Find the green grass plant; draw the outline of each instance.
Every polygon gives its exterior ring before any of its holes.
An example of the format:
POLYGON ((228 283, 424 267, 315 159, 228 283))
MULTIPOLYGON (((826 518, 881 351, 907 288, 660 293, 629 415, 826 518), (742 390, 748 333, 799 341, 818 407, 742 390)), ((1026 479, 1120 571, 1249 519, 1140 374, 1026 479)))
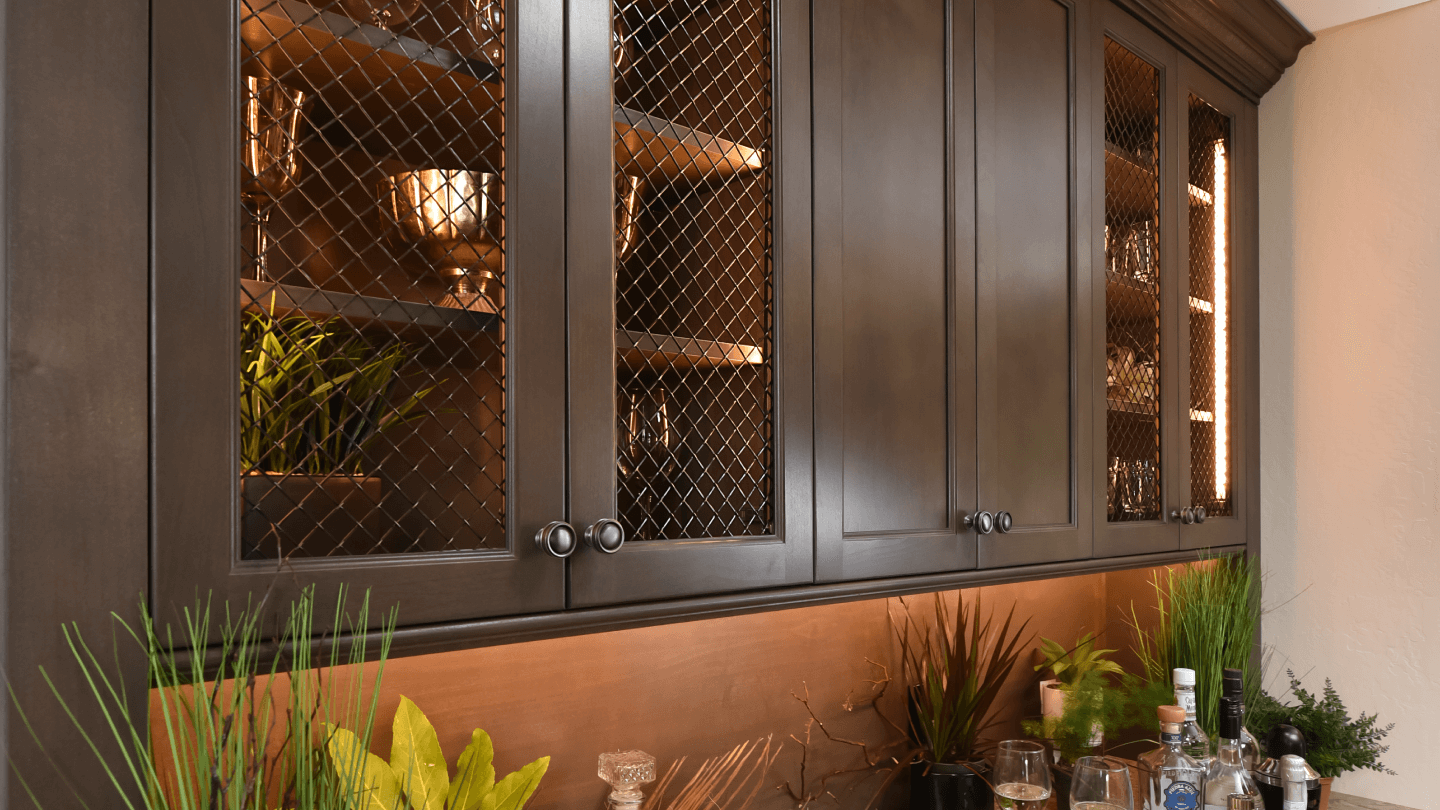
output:
MULTIPOLYGON (((325 756, 330 727, 352 728, 358 743, 368 750, 381 680, 397 616, 393 609, 382 617, 378 663, 367 672, 366 630, 371 622, 368 593, 353 618, 346 611, 345 591, 338 594, 332 627, 353 634, 344 654, 336 643, 319 667, 313 657, 315 598, 309 588, 291 606, 274 644, 266 646, 262 631, 263 605, 233 612, 228 605, 216 612, 208 599, 182 610, 179 632, 167 626, 162 632, 144 606, 138 626, 112 613, 115 645, 130 641, 142 647, 148 663, 148 687, 142 696, 131 693, 117 667, 109 668, 73 623, 64 627, 65 640, 85 679, 104 724, 98 732, 88 729, 42 665, 42 677, 80 733, 115 792, 114 806, 135 810, 353 810, 363 804, 336 775, 325 756), (207 672, 205 655, 184 656, 181 650, 204 650, 218 629, 218 668, 207 672)), ((16 710, 61 779, 66 776, 16 702, 16 710)), ((29 784, 40 775, 19 773, 12 761, 12 771, 37 808, 42 805, 29 784)), ((88 807, 76 792, 78 805, 88 807)))
POLYGON ((1259 693, 1259 672, 1251 661, 1261 610, 1261 584, 1254 558, 1234 554, 1215 556, 1186 567, 1168 569, 1152 578, 1158 620, 1153 629, 1146 627, 1132 603, 1130 622, 1135 638, 1134 650, 1141 662, 1145 678, 1152 684, 1170 683, 1173 668, 1185 667, 1196 671, 1197 721, 1213 739, 1217 732, 1223 668, 1237 668, 1244 672, 1247 704, 1253 704, 1259 693))

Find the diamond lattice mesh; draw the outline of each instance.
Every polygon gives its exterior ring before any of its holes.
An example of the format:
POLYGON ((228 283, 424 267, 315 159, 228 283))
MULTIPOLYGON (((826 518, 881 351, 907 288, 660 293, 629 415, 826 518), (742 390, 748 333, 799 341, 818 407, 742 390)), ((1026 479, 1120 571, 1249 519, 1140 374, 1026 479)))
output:
POLYGON ((1107 407, 1107 512, 1109 521, 1157 520, 1160 516, 1160 302, 1159 239, 1160 184, 1158 179, 1160 74, 1157 68, 1107 37, 1104 62, 1106 191, 1105 195, 1107 407))
POLYGON ((1230 119, 1219 111, 1193 95, 1189 97, 1189 182, 1192 190, 1189 211, 1190 393, 1191 503, 1205 508, 1209 516, 1232 516, 1231 463, 1229 449, 1230 414, 1229 289, 1230 256, 1229 241, 1229 191, 1230 119))
POLYGON ((500 0, 338 0, 240 0, 242 199, 236 202, 244 245, 241 254, 241 425, 242 559, 308 558, 500 548, 505 546, 504 8, 500 0))
POLYGON ((767 0, 614 0, 616 168, 617 452, 619 510, 629 538, 643 540, 757 535, 773 532, 772 190, 771 171, 771 10, 767 0))

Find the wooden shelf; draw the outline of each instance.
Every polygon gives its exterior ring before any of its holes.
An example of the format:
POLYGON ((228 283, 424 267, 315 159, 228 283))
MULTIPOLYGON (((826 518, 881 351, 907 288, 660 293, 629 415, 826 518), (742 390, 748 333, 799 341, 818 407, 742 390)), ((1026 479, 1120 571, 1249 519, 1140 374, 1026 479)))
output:
POLYGON ((632 370, 652 369, 656 370, 700 368, 732 368, 764 363, 763 351, 759 347, 746 345, 625 330, 616 330, 616 352, 623 363, 632 370))
POLYGON ((1143 319, 1154 319, 1160 314, 1157 307, 1158 285, 1115 272, 1106 271, 1106 318, 1143 319))
POLYGON ((722 182, 736 176, 752 173, 763 168, 763 156, 758 150, 710 135, 649 115, 616 105, 613 118, 616 135, 615 156, 621 170, 653 180, 658 173, 673 182, 682 180, 691 184, 722 182))
POLYGON ((1107 398, 1107 411, 1111 413, 1119 413, 1136 415, 1148 417, 1158 417, 1158 404, 1151 402, 1144 402, 1107 398))
POLYGON ((355 294, 246 279, 241 281, 241 305, 244 310, 271 312, 276 316, 301 313, 317 318, 338 317, 358 328, 384 326, 392 333, 405 338, 407 332, 420 331, 426 333, 495 331, 500 320, 483 299, 478 303, 487 304, 485 310, 448 308, 422 303, 377 298, 355 294))
POLYGON ((496 66, 310 6, 298 0, 241 0, 242 63, 247 73, 270 76, 290 87, 313 91, 362 148, 375 155, 396 157, 413 164, 478 169, 501 166, 500 139, 504 129, 500 72, 496 66))

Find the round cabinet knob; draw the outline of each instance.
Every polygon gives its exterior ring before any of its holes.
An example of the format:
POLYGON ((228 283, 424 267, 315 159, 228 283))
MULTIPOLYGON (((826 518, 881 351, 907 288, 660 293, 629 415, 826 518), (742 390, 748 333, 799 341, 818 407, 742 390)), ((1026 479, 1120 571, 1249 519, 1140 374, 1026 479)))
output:
POLYGON ((1184 508, 1173 510, 1171 514, 1172 520, 1177 520, 1183 524, 1190 525, 1195 522, 1194 512, 1189 506, 1184 508))
POLYGON ((562 559, 572 555, 578 547, 578 539, 574 528, 564 521, 554 521, 547 524, 536 533, 536 542, 541 548, 553 556, 562 559))
POLYGON ((625 535, 622 525, 616 520, 607 518, 599 520, 592 524, 585 530, 584 537, 586 544, 600 552, 608 554, 616 553, 624 545, 625 535))
POLYGON ((1204 507, 1193 507, 1192 512, 1193 522, 1197 524, 1204 523, 1208 513, 1204 507))
POLYGON ((981 511, 971 515, 967 515, 964 519, 964 525, 968 528, 973 528, 977 534, 984 535, 988 534, 995 528, 995 519, 993 515, 987 511, 981 511))
POLYGON ((1000 511, 995 514, 995 527, 1000 533, 1009 533, 1013 527, 1013 516, 1007 511, 1000 511))

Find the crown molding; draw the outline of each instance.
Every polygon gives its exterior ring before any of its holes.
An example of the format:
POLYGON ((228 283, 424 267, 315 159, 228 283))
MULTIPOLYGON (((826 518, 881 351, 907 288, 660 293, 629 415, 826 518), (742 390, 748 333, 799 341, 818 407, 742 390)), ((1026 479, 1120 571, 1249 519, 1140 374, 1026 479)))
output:
POLYGON ((1117 4, 1144 22, 1251 101, 1257 103, 1295 61, 1301 49, 1315 40, 1315 36, 1276 0, 1116 0, 1117 4))

